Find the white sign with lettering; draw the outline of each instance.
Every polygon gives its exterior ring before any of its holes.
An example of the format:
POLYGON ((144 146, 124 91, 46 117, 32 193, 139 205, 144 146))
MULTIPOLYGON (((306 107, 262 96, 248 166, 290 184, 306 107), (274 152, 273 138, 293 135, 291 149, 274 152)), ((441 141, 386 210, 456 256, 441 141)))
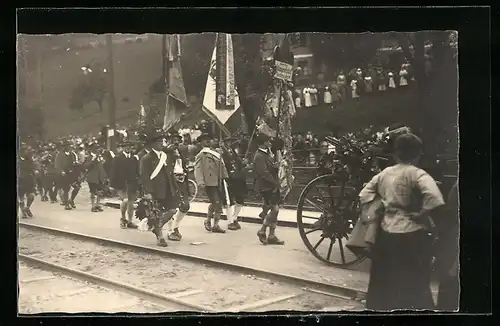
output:
POLYGON ((276 71, 274 77, 285 81, 292 81, 293 70, 293 66, 284 62, 279 61, 275 61, 275 65, 276 71))

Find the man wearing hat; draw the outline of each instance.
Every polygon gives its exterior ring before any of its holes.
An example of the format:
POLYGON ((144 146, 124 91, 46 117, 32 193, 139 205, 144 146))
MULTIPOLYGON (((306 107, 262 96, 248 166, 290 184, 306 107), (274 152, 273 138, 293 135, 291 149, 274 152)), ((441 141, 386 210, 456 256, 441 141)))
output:
POLYGON ((117 154, 113 160, 110 181, 111 187, 117 190, 119 197, 121 201, 120 206, 121 215, 120 222, 120 227, 123 229, 135 229, 138 227, 132 222, 134 211, 134 203, 137 198, 139 187, 140 170, 139 155, 134 155, 133 150, 134 145, 131 142, 125 141, 118 145, 122 150, 117 154))
POLYGON ((271 146, 270 137, 264 134, 258 134, 257 139, 258 149, 254 155, 253 169, 255 177, 254 184, 256 192, 260 193, 263 199, 264 205, 270 207, 270 211, 263 220, 263 224, 257 235, 261 243, 266 244, 271 244, 282 245, 285 243, 276 237, 275 232, 279 210, 280 194, 280 188, 278 176, 278 164, 275 160, 270 150, 271 146), (269 226, 269 237, 266 233, 269 226))
POLYGON ((42 175, 42 201, 49 201, 50 198, 51 203, 56 203, 57 199, 55 188, 56 186, 56 177, 55 179, 56 172, 54 166, 54 153, 49 147, 44 153, 40 161, 41 165, 42 175))
POLYGON ((224 180, 228 178, 228 174, 221 155, 217 150, 217 144, 209 134, 206 133, 201 135, 198 139, 201 143, 203 148, 196 156, 195 161, 194 175, 198 186, 206 188, 204 189, 210 202, 208 209, 207 218, 204 223, 205 229, 210 232, 219 233, 226 233, 219 225, 220 218, 222 213, 222 200, 226 198, 225 193, 227 190, 224 180), (214 221, 212 226, 212 217, 214 221))
POLYGON ((172 132, 167 134, 168 140, 168 145, 164 150, 168 158, 168 164, 172 166, 175 180, 179 191, 179 205, 174 216, 167 224, 168 239, 174 241, 179 241, 183 238, 179 231, 180 222, 188 212, 190 208, 189 199, 189 195, 188 172, 187 161, 179 148, 182 141, 182 137, 178 133, 172 132))
POLYGON ((77 163, 76 159, 76 155, 72 152, 70 148, 70 144, 68 141, 64 141, 61 146, 61 151, 58 152, 55 159, 55 168, 57 172, 59 181, 59 187, 62 191, 61 198, 61 205, 65 206, 65 210, 72 210, 74 205, 75 204, 70 202, 69 193, 75 180, 75 172, 77 163))
POLYGON ((76 144, 72 146, 71 154, 73 155, 74 166, 70 174, 71 178, 71 186, 72 190, 70 195, 69 204, 74 210, 76 207, 74 200, 75 200, 81 188, 81 183, 84 176, 85 170, 84 166, 85 160, 85 154, 81 155, 82 148, 83 144, 76 144))
POLYGON ((151 200, 155 200, 163 214, 161 216, 152 230, 157 238, 157 244, 166 248, 167 244, 162 234, 162 228, 167 221, 173 216, 178 206, 179 201, 177 184, 174 178, 173 166, 168 164, 167 154, 162 150, 164 139, 162 132, 156 130, 148 135, 148 141, 151 151, 142 157, 140 161, 140 173, 143 190, 145 194, 145 198, 151 200))
POLYGON ((238 144, 237 139, 233 137, 226 137, 221 146, 223 159, 228 171, 228 182, 231 205, 234 205, 233 209, 228 211, 232 212, 232 216, 228 216, 228 230, 239 230, 241 227, 238 221, 238 216, 244 204, 246 193, 246 173, 245 175, 246 160, 239 157, 234 148, 234 146, 238 144))
POLYGON ((18 160, 18 204, 22 212, 22 217, 25 218, 30 217, 34 217, 30 209, 35 197, 35 179, 38 172, 37 166, 33 159, 33 153, 31 149, 25 146, 20 149, 18 160))
POLYGON ((89 154, 84 164, 84 167, 87 173, 86 177, 89 188, 90 193, 91 205, 91 212, 102 212, 103 210, 100 204, 100 200, 103 194, 104 186, 107 177, 103 165, 103 159, 101 155, 97 152, 96 147, 97 144, 93 143, 89 145, 89 154))

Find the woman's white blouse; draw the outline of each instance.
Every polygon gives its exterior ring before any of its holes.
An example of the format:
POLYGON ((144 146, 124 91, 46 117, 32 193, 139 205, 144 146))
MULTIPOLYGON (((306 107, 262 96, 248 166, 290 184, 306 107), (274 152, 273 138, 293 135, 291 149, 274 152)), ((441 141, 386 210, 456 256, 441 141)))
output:
POLYGON ((377 194, 381 196, 383 202, 385 207, 385 214, 381 226, 384 231, 391 233, 407 233, 427 228, 426 226, 415 222, 411 219, 412 213, 418 213, 422 208, 429 211, 440 206, 444 205, 444 199, 435 181, 428 173, 421 169, 409 164, 397 164, 383 170, 382 172, 375 176, 368 182, 359 195, 361 204, 367 203, 374 199, 377 194), (416 207, 415 203, 418 197, 421 198, 422 207, 416 207))

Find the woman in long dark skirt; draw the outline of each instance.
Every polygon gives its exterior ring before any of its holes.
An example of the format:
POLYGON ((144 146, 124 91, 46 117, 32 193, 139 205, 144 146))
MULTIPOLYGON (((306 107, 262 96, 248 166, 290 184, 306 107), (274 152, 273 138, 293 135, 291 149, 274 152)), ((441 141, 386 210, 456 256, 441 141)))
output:
POLYGON ((429 232, 429 215, 434 214, 436 209, 445 204, 441 193, 433 178, 423 170, 416 167, 421 152, 422 142, 418 137, 412 134, 404 134, 396 138, 395 145, 395 155, 398 163, 385 169, 371 180, 360 193, 360 203, 367 203, 373 200, 376 196, 380 196, 384 204, 385 211, 373 250, 372 262, 366 304, 366 308, 372 310, 390 310, 405 309, 409 310, 424 309, 435 309, 430 287, 432 254, 432 237, 429 232))
POLYGON ((440 237, 438 254, 436 260, 437 270, 439 274, 439 289, 437 303, 437 309, 450 311, 457 310, 459 306, 460 289, 459 274, 459 216, 458 211, 459 205, 458 180, 450 191, 447 202, 447 207, 446 212, 448 216, 446 225, 442 227, 443 231, 440 237))

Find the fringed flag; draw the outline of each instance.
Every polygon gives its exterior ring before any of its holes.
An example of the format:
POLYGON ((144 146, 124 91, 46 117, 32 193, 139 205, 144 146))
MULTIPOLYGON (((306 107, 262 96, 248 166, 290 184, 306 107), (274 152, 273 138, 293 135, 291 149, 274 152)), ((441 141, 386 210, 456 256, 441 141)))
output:
POLYGON ((165 37, 163 50, 165 66, 165 81, 168 86, 166 93, 165 113, 163 123, 163 129, 166 131, 179 121, 186 112, 188 104, 185 88, 183 80, 180 60, 181 54, 180 36, 177 34, 163 36, 165 37))
POLYGON ((217 33, 216 44, 213 51, 205 91, 203 102, 203 109, 211 119, 218 123, 224 133, 229 134, 229 130, 224 126, 231 116, 239 109, 240 105, 239 97, 235 85, 234 62, 232 38, 230 34, 217 33))

